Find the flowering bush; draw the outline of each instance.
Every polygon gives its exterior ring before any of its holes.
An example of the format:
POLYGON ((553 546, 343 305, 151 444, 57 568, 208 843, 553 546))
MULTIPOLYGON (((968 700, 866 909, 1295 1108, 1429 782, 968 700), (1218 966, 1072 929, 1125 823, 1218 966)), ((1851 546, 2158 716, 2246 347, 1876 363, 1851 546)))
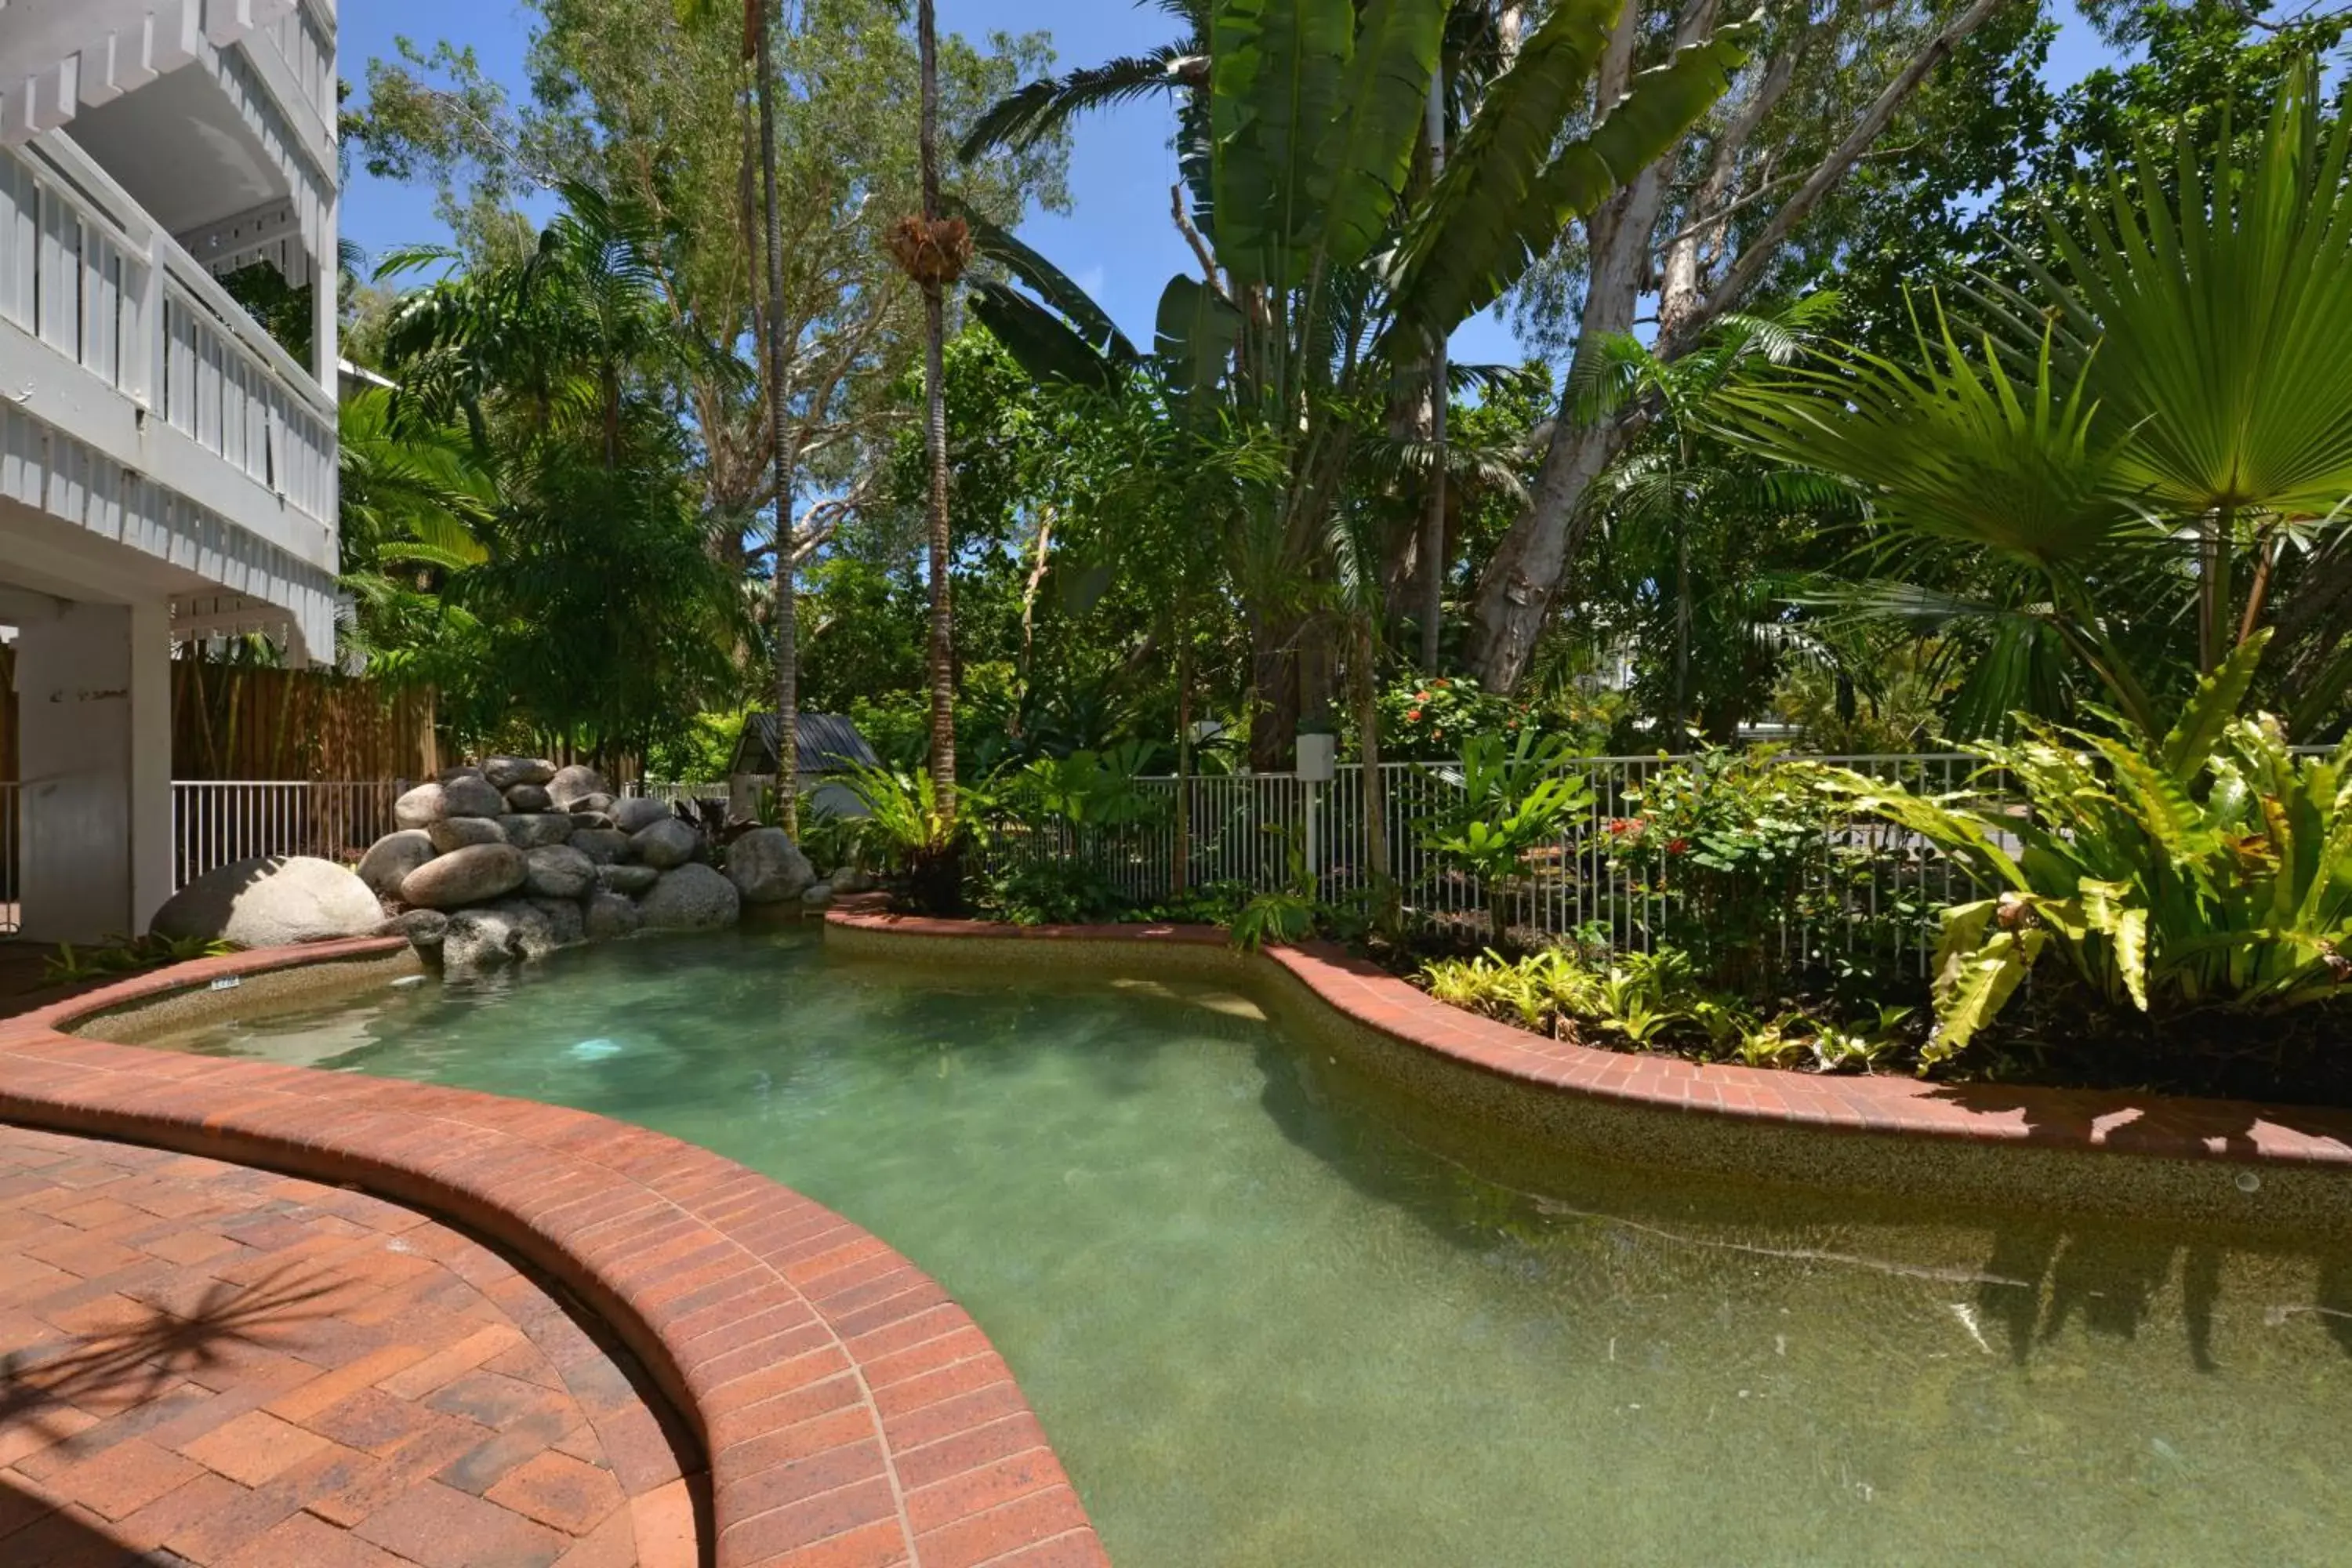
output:
POLYGON ((1606 853, 1653 911, 1654 935, 1688 952, 1710 984, 1759 998, 1781 993, 1801 969, 1817 966, 1798 938, 1807 929, 1846 931, 1852 921, 1844 907, 1849 890, 1880 873, 1867 849, 1841 842, 1853 808, 1823 790, 1824 769, 1761 749, 1748 752, 1714 751, 1656 773, 1622 794, 1634 813, 1606 823, 1606 853))
POLYGON ((1392 686, 1379 699, 1383 753, 1394 760, 1434 761, 1457 759, 1470 742, 1484 737, 1515 737, 1528 721, 1524 711, 1504 698, 1486 692, 1467 677, 1426 677, 1392 686))

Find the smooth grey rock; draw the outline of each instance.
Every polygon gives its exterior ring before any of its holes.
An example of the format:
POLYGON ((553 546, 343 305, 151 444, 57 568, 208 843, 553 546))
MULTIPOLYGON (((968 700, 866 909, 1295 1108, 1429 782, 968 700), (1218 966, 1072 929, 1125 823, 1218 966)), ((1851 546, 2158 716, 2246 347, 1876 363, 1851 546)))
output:
POLYGON ((716 869, 702 864, 686 864, 663 871, 653 889, 640 900, 640 910, 646 929, 660 931, 704 931, 723 929, 739 923, 741 901, 734 885, 716 869))
POLYGON ((484 779, 478 777, 454 779, 442 785, 445 806, 444 817, 465 816, 495 817, 507 810, 503 796, 484 779))
POLYGON ((380 929, 382 934, 403 936, 419 950, 437 949, 443 944, 447 934, 450 917, 440 910, 419 909, 409 910, 386 921, 380 929))
POLYGON ((572 847, 584 854, 591 861, 603 865, 619 861, 626 853, 630 845, 626 836, 610 827, 575 828, 568 842, 572 847))
POLYGON ((264 857, 232 862, 194 880, 166 901, 150 922, 152 932, 169 938, 226 942, 248 948, 266 948, 371 934, 383 921, 383 911, 375 893, 352 871, 328 860, 306 857, 264 857))
POLYGON ((439 852, 426 829, 404 829, 385 836, 372 846, 360 861, 355 873, 379 897, 394 897, 405 876, 439 852))
POLYGON ((454 909, 502 898, 523 885, 529 871, 523 852, 509 844, 478 844, 466 847, 435 858, 409 874, 401 886, 400 896, 405 903, 425 908, 454 909))
POLYGON ((743 835, 727 848, 726 873, 745 901, 757 904, 783 903, 796 898, 817 879, 810 862, 782 828, 760 827, 743 835))
POLYGON ((569 816, 558 814, 508 814, 499 817, 499 824, 508 842, 524 850, 564 843, 574 830, 569 816))
POLYGON ((633 835, 630 839, 631 847, 638 859, 647 866, 665 870, 683 865, 693 858, 700 846, 700 836, 692 826, 673 818, 664 818, 633 835))
POLYGON ((513 813, 542 813, 551 809, 551 801, 545 788, 537 784, 518 784, 504 790, 507 810, 513 813))
POLYGON ((470 846, 508 842, 504 831, 496 819, 479 816, 451 816, 431 824, 425 829, 436 853, 446 854, 470 846))
POLYGON ((877 885, 877 880, 871 874, 853 866, 837 867, 827 879, 837 896, 847 896, 873 891, 877 885))
POLYGON ((444 769, 436 776, 436 781, 445 784, 462 779, 483 777, 482 769, 477 765, 461 763, 444 769))
POLYGON ((662 875, 653 868, 640 865, 607 864, 598 867, 598 882, 602 889, 633 897, 640 896, 651 889, 662 875))
POLYGON ((609 816, 616 804, 616 798, 609 793, 600 792, 578 797, 568 803, 568 809, 603 814, 609 816))
POLYGON ((813 910, 823 910, 830 905, 835 896, 835 889, 829 883, 817 882, 804 889, 800 895, 800 900, 804 907, 813 910))
POLYGON ((586 942, 583 907, 577 899, 533 897, 525 900, 546 920, 557 946, 575 946, 586 942))
POLYGON ((574 811, 568 815, 577 829, 593 829, 616 830, 614 819, 607 812, 574 811))
POLYGON ((548 915, 540 907, 520 900, 508 900, 458 912, 450 918, 443 949, 445 968, 458 972, 517 963, 545 956, 562 945, 548 915))
POLYGON ((545 786, 554 777, 554 769, 551 763, 543 760, 500 755, 485 759, 481 768, 482 774, 493 786, 505 791, 520 786, 545 786))
POLYGON ((444 786, 436 782, 419 785, 398 797, 394 804, 394 820, 400 828, 422 828, 448 816, 448 810, 444 786))
POLYGON ((526 852, 527 874, 526 888, 533 896, 555 900, 577 900, 596 885, 596 864, 578 850, 565 844, 535 847, 526 852))
POLYGON ((675 814, 667 802, 644 797, 632 797, 617 800, 610 810, 616 826, 622 832, 633 835, 654 824, 672 817, 675 814))
POLYGON ((570 810, 581 800, 594 795, 611 796, 611 784, 595 770, 582 764, 573 764, 556 770, 546 783, 552 801, 570 810))
POLYGON ((584 928, 587 938, 592 941, 615 940, 636 934, 644 921, 635 900, 621 893, 606 890, 600 890, 591 896, 584 907, 584 928))

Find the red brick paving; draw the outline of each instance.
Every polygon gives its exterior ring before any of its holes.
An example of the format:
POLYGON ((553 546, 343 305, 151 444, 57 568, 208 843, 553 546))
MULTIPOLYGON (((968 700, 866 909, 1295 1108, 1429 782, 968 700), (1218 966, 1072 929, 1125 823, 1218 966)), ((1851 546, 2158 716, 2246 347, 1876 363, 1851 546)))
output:
MULTIPOLYGON (((1909 1078, 1828 1076, 1612 1052, 1546 1037, 1443 1004, 1380 968, 1326 942, 1268 949, 1263 954, 1340 1013, 1394 1038, 1506 1077, 1589 1098, 1745 1120, 1965 1142, 2278 1165, 2352 1166, 2352 1112, 2215 1100, 2000 1085, 1941 1085, 1909 1078)), ((1214 927, 1162 925, 1024 927, 900 916, 853 906, 830 911, 829 921, 853 929, 916 939, 989 939, 1168 946, 1223 946, 1226 934, 1214 927)))
MULTIPOLYGON (((707 1151, 583 1112, 426 1085, 142 1049, 57 1032, 101 1011, 233 975, 397 950, 398 941, 366 940, 195 961, 0 1023, 0 1120, 154 1145, 380 1192, 490 1238, 578 1295, 635 1355, 699 1440, 710 1476, 706 1531, 658 1428, 595 1426, 595 1446, 556 1427, 513 1384, 556 1387, 522 1352, 513 1328, 541 1332, 521 1274, 480 1288, 512 1321, 415 1344, 421 1357, 310 1413, 294 1383, 246 1401, 202 1431, 257 1410, 328 1445, 297 1458, 276 1426, 256 1426, 257 1464, 287 1463, 274 1479, 250 1488, 207 1468, 152 1507, 202 1486, 200 1523, 171 1526, 166 1546, 189 1560, 313 1561, 330 1538, 345 1561, 476 1568, 537 1562, 555 1527, 596 1508, 598 1488, 546 1454, 606 1464, 630 1503, 632 1542, 608 1518, 584 1536, 563 1535, 567 1568, 673 1561, 700 1549, 717 1568, 907 1563, 923 1568, 1097 1567, 1107 1561, 1083 1509, 1002 1360, 943 1289, 877 1239, 811 1201, 707 1151), (443 1440, 467 1425, 490 1436, 461 1445, 443 1440), (387 1456, 402 1460, 398 1486, 383 1485, 387 1456), (1001 1426, 994 1441, 957 1441, 1001 1426)), ((347 1365, 403 1339, 416 1313, 453 1310, 446 1289, 411 1283, 406 1300, 335 1313, 347 1365)), ((269 1215, 219 1231, 224 1238, 313 1269, 343 1265, 352 1238, 269 1215)), ((65 1301, 115 1257, 49 1247, 46 1217, 26 1227, 26 1279, 65 1301)), ((88 1158, 41 1173, 59 1206, 96 1201, 118 1173, 88 1158)), ((562 1387, 589 1409, 617 1380, 609 1361, 551 1352, 562 1387)), ((0 1493, 0 1542, 14 1550, 52 1523, 9 1524, 10 1494, 0 1493)), ((229 1273, 243 1255, 181 1263, 150 1255, 142 1267, 229 1273)), ((18 1511, 68 1521, 68 1499, 22 1499, 18 1511)), ((10 1245, 11 1209, 0 1206, 0 1248, 10 1245)), ((221 1395, 189 1389, 183 1397, 202 1409, 221 1395)))
POLYGON ((596 1565, 693 1568, 698 1543, 677 1529, 692 1443, 660 1440, 662 1418, 612 1353, 569 1317, 542 1283, 478 1242, 379 1198, 205 1158, 0 1124, 0 1563, 152 1561, 206 1568, 596 1565), (634 1458, 625 1486, 605 1447, 607 1434, 634 1458))

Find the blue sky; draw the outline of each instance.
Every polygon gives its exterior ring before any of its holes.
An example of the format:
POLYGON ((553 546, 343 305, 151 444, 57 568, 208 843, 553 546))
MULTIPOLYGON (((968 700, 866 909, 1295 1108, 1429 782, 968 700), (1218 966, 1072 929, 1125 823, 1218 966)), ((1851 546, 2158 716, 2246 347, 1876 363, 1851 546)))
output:
MULTIPOLYGON (((1075 139, 1070 182, 1075 208, 1069 216, 1034 215, 1022 236, 1097 296, 1131 336, 1148 340, 1160 294, 1170 275, 1193 269, 1190 255, 1168 216, 1168 190, 1177 177, 1164 107, 1149 100, 1093 116, 1075 139)), ((341 15, 341 70, 357 85, 370 58, 393 54, 395 34, 426 44, 442 39, 475 47, 487 71, 510 85, 519 84, 531 14, 513 0, 345 0, 341 15)), ((1065 63, 1085 63, 1146 48, 1169 37, 1171 18, 1157 8, 1105 0, 938 0, 941 27, 977 37, 994 30, 1046 30, 1065 63)), ((433 215, 431 191, 376 181, 355 170, 341 211, 342 233, 374 255, 397 245, 433 241, 446 234, 433 215)), ((1461 362, 1514 363, 1522 355, 1506 323, 1491 314, 1465 324, 1454 342, 1461 362)), ((2106 58, 2097 39, 2071 14, 2048 72, 2058 84, 2074 82, 2106 58)))

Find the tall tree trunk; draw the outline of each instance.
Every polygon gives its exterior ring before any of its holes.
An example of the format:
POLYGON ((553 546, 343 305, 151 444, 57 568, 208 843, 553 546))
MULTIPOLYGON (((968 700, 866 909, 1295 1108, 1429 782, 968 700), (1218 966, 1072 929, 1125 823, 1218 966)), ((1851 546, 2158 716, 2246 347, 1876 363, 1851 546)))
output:
POLYGON ((1298 643, 1302 624, 1291 616, 1276 617, 1255 612, 1248 616, 1251 637, 1252 698, 1250 719, 1250 767, 1256 773, 1279 773, 1292 771, 1299 714, 1298 643))
MULTIPOLYGON (((929 657, 931 693, 930 770, 941 820, 951 826, 956 820, 953 630, 950 583, 951 545, 944 392, 944 288, 935 278, 923 282, 925 312, 926 431, 929 468, 929 564, 930 579, 929 657)), ((924 220, 936 225, 940 215, 938 138, 939 98, 935 8, 933 0, 919 0, 918 21, 921 81, 920 152, 924 220)))
POLYGON ((1381 760, 1378 700, 1377 635, 1373 618, 1368 615, 1356 617, 1354 647, 1351 652, 1353 701, 1360 739, 1360 781, 1367 882, 1371 895, 1373 924, 1385 935, 1395 936, 1401 924, 1399 900, 1391 862, 1381 760))
MULTIPOLYGON (((1595 425, 1575 420, 1565 403, 1527 510, 1506 534, 1477 586, 1471 629, 1470 667, 1489 689, 1510 689, 1523 678, 1557 592, 1590 522, 1585 500, 1591 485, 1645 422, 1643 415, 1595 425)), ((1722 312, 1740 305, 1797 228, 1870 148, 1929 73, 2006 1, 1974 1, 1909 59, 1753 237, 1746 238, 1720 280, 1698 294, 1681 278, 1664 305, 1656 353, 1669 362, 1689 349, 1722 312)), ((1590 272, 1570 385, 1596 335, 1629 331, 1640 294, 1651 285, 1649 258, 1659 215, 1662 171, 1684 154, 1678 147, 1588 221, 1590 272)), ((1630 81, 1633 30, 1642 5, 1629 2, 1604 58, 1595 102, 1613 104, 1630 81)), ((1712 24, 1715 0, 1688 0, 1676 31, 1679 46, 1712 24)), ((1732 127, 1727 135, 1751 135, 1760 112, 1732 127)), ((1769 66, 1759 92, 1780 93, 1769 66)))
MULTIPOLYGON (((1447 343, 1442 336, 1432 344, 1431 379, 1433 462, 1423 524, 1422 548, 1421 664, 1425 673, 1435 674, 1439 666, 1445 566, 1446 465, 1450 394, 1447 343)), ((1430 175, 1433 187, 1443 175, 1446 159, 1447 126, 1446 78, 1442 54, 1432 79, 1425 129, 1430 153, 1430 175)))
POLYGON ((774 466, 775 550, 773 594, 779 826, 797 842, 798 759, 796 562, 793 509, 797 454, 787 436, 786 349, 782 340, 784 279, 778 181, 774 97, 776 81, 771 30, 767 24, 766 0, 747 0, 757 32, 761 174, 766 207, 765 237, 769 302, 766 339, 768 397, 774 466))
POLYGON ((1188 892, 1191 838, 1190 778, 1192 760, 1192 702, 1191 639, 1180 608, 1175 668, 1178 731, 1171 884, 1173 895, 1181 897, 1188 892))

